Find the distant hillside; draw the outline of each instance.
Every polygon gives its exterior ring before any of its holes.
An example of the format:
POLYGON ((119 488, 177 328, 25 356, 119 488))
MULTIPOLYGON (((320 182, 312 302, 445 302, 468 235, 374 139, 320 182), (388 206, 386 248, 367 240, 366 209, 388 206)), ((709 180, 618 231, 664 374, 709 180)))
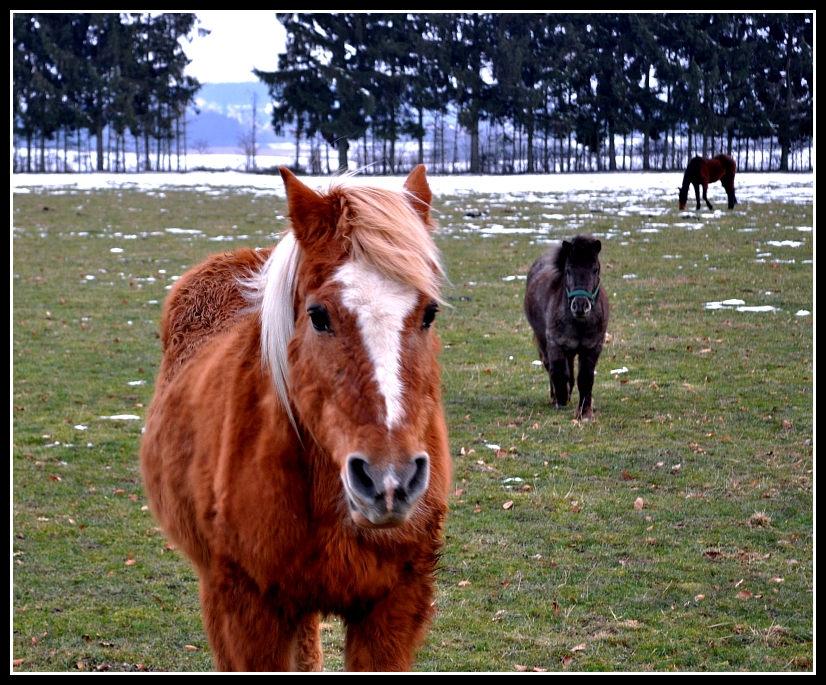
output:
POLYGON ((287 140, 284 136, 276 136, 272 130, 270 115, 271 107, 267 87, 259 82, 204 84, 196 95, 196 108, 191 108, 187 121, 187 137, 190 148, 198 141, 204 141, 210 149, 239 147, 239 139, 252 130, 251 116, 254 96, 256 100, 257 120, 256 141, 259 147, 287 140))

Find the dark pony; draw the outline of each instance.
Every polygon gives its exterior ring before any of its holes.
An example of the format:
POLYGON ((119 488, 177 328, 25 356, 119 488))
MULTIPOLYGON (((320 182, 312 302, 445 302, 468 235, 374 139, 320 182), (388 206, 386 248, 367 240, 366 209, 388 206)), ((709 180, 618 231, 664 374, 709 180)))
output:
POLYGON ((421 164, 409 176, 401 193, 339 181, 325 193, 314 191, 282 167, 292 227, 274 248, 258 252, 247 249, 214 257, 184 275, 173 287, 164 306, 161 327, 163 357, 141 447, 141 469, 150 506, 166 533, 191 560, 199 576, 203 619, 217 669, 244 671, 322 670, 320 616, 340 614, 346 627, 345 666, 348 671, 409 670, 430 622, 451 470, 437 356, 440 345, 434 329, 442 270, 432 235, 431 193, 421 164))
POLYGON ((528 274, 524 304, 526 316, 534 332, 537 347, 550 378, 551 400, 556 407, 566 406, 574 388, 574 358, 580 357, 576 385, 580 391, 575 418, 588 420, 593 418, 592 393, 595 368, 601 353, 609 320, 609 308, 608 299, 600 283, 600 264, 598 256, 601 249, 601 241, 590 237, 578 236, 545 253, 534 262, 528 274))
POLYGON ((710 211, 714 209, 707 197, 708 185, 720 180, 728 196, 728 208, 732 210, 737 202, 735 195, 734 181, 737 165, 733 158, 725 154, 720 154, 711 159, 695 157, 688 163, 679 193, 679 208, 682 212, 686 208, 689 186, 694 185, 696 200, 696 209, 700 210, 700 186, 702 186, 702 197, 710 211))

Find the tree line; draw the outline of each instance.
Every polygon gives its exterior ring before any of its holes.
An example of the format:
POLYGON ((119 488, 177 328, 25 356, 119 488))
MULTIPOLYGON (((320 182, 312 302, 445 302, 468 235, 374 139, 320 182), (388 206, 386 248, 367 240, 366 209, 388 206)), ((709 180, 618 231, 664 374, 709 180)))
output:
POLYGON ((26 155, 14 155, 15 171, 41 171, 46 169, 46 143, 51 140, 57 151, 62 135, 64 172, 68 168, 69 147, 75 147, 78 159, 91 158, 83 149, 82 133, 96 141, 96 170, 103 170, 110 159, 112 171, 124 170, 127 136, 131 136, 139 170, 171 169, 175 157, 179 166, 182 148, 186 148, 185 126, 187 110, 200 86, 197 80, 183 73, 188 61, 179 39, 191 36, 197 21, 195 14, 98 13, 14 13, 13 18, 13 131, 16 151, 26 149, 26 155))
POLYGON ((625 169, 628 146, 637 146, 642 169, 680 169, 692 155, 725 152, 738 158, 746 168, 789 170, 792 150, 811 150, 813 135, 813 14, 682 14, 656 13, 554 14, 432 13, 276 13, 289 35, 276 72, 255 72, 269 88, 273 103, 273 125, 278 134, 289 130, 296 138, 296 165, 301 143, 319 136, 338 152, 338 168, 346 169, 353 144, 364 165, 375 159, 382 173, 397 171, 397 144, 406 138, 417 142, 417 163, 425 162, 426 150, 437 167, 457 169, 457 139, 445 140, 444 118, 454 118, 470 137, 469 164, 462 168, 474 173, 625 169))
MULTIPOLYGON (((347 169, 351 158, 367 173, 393 173, 425 161, 439 172, 504 173, 683 168, 692 155, 732 154, 742 170, 811 169, 813 134, 813 13, 674 14, 664 13, 548 14, 500 13, 276 13, 287 32, 287 43, 275 72, 255 71, 270 90, 275 133, 294 136, 298 167, 302 144, 311 146, 308 172, 324 173, 322 147, 327 148, 327 170, 347 169), (338 161, 330 165, 329 150, 337 151, 338 161)), ((78 159, 92 159, 88 146, 94 138, 97 169, 125 170, 128 140, 141 170, 178 168, 187 148, 186 121, 200 83, 183 73, 188 61, 181 40, 200 30, 193 13, 13 14, 13 126, 15 171, 46 170, 47 142, 57 153, 62 139, 64 171, 68 169, 69 150, 74 146, 78 159)))

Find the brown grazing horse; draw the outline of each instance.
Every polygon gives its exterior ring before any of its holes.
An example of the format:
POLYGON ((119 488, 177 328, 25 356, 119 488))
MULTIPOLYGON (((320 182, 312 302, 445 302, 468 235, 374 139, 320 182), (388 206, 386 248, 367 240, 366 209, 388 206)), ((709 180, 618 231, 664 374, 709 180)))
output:
POLYGON ((527 278, 524 305, 526 317, 534 332, 535 341, 543 363, 549 375, 551 400, 555 407, 567 406, 574 387, 574 358, 579 357, 579 368, 576 376, 579 398, 575 415, 577 419, 589 420, 593 418, 592 393, 595 369, 602 350, 609 319, 609 305, 606 293, 600 286, 600 264, 598 256, 601 249, 601 241, 587 236, 577 236, 540 256, 530 268, 527 278))
POLYGON ((409 670, 429 625, 452 466, 440 393, 439 343, 433 324, 438 308, 442 271, 432 235, 431 192, 421 165, 408 176, 402 193, 337 181, 325 193, 314 191, 282 167, 292 227, 274 249, 258 252, 246 249, 212 258, 184 275, 173 287, 164 306, 161 328, 163 358, 141 448, 142 473, 151 508, 164 530, 193 563, 199 576, 203 619, 217 669, 244 671, 322 670, 319 616, 340 614, 346 626, 345 665, 349 671, 409 670))
POLYGON ((733 209, 737 201, 735 195, 734 182, 737 166, 733 158, 725 154, 720 154, 711 159, 695 157, 690 161, 685 171, 682 185, 679 191, 679 209, 685 211, 690 184, 694 186, 696 198, 696 210, 700 210, 700 186, 702 186, 702 197, 710 211, 714 209, 707 197, 708 185, 720 180, 728 196, 728 208, 733 209))

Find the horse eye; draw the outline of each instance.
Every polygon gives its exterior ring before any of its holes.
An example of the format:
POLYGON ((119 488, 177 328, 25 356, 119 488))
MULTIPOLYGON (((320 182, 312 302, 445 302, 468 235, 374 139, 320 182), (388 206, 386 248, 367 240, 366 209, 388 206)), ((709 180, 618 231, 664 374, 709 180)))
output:
POLYGON ((428 304, 425 310, 422 324, 422 328, 426 329, 430 328, 432 324, 435 319, 437 313, 440 311, 438 306, 434 301, 428 304))
POLYGON ((311 305, 307 310, 311 320, 314 329, 319 332, 330 332, 330 317, 325 307, 319 304, 311 305))

